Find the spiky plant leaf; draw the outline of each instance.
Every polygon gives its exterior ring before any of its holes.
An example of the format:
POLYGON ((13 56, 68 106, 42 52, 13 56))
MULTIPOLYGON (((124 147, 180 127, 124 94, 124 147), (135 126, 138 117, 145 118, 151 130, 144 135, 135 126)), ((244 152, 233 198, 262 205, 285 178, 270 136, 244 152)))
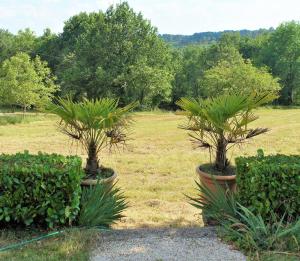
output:
POLYGON ((237 210, 237 203, 234 194, 228 190, 226 190, 219 185, 215 181, 216 191, 211 191, 205 184, 201 184, 196 181, 195 182, 197 186, 198 195, 195 197, 191 197, 187 196, 190 200, 190 204, 198 209, 202 210, 202 213, 205 213, 206 218, 212 218, 220 223, 229 216, 236 216, 237 210))
POLYGON ((79 218, 79 225, 84 226, 109 226, 113 224, 119 220, 123 217, 123 211, 129 206, 124 196, 121 192, 119 188, 107 186, 107 185, 99 183, 100 184, 83 189, 81 200, 81 204, 79 218))

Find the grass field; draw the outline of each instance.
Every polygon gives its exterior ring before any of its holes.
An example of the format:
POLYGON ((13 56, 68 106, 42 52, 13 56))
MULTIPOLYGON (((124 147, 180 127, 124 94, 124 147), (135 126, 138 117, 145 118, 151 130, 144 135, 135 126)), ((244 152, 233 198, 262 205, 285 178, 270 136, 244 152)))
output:
MULTIPOLYGON (((141 112, 134 115, 135 122, 132 128, 131 139, 128 143, 127 148, 114 154, 104 153, 101 157, 103 164, 114 168, 119 176, 119 184, 125 192, 130 203, 130 207, 126 213, 126 217, 116 226, 120 227, 181 226, 191 226, 202 225, 201 221, 197 215, 197 211, 187 203, 184 194, 194 194, 194 181, 197 177, 194 170, 197 165, 210 160, 207 151, 193 150, 186 132, 178 128, 179 124, 184 122, 184 117, 173 113, 151 112, 141 112)), ((20 151, 28 150, 33 153, 40 151, 66 154, 77 154, 85 158, 82 150, 57 130, 57 118, 51 115, 44 117, 39 116, 37 121, 21 124, 0 126, 0 153, 14 153, 20 151)), ((269 133, 256 138, 241 148, 237 148, 230 156, 233 162, 235 155, 254 155, 258 148, 263 148, 266 154, 273 153, 300 154, 300 109, 261 109, 257 112, 260 117, 255 124, 259 126, 272 128, 269 133)))

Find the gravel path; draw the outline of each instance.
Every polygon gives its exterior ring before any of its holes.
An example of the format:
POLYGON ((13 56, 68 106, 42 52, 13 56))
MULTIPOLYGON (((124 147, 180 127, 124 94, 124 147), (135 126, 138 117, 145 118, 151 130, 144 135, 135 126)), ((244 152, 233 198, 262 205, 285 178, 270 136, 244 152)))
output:
POLYGON ((98 240, 98 246, 92 254, 91 260, 94 261, 174 261, 199 261, 241 261, 246 260, 246 256, 235 250, 231 250, 229 246, 220 242, 213 228, 208 228, 168 229, 143 229, 121 230, 117 230, 101 233, 98 240))

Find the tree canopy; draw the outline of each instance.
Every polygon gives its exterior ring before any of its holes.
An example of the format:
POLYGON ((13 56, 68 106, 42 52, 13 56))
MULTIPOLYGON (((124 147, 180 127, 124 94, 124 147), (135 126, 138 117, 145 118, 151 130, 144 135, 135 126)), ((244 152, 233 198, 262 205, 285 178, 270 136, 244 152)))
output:
POLYGON ((296 105, 300 103, 300 24, 294 21, 281 24, 277 29, 246 31, 195 34, 189 37, 165 35, 161 37, 154 26, 140 13, 136 12, 124 1, 103 11, 88 13, 83 12, 71 17, 66 21, 62 33, 56 35, 47 27, 42 35, 38 36, 30 29, 20 30, 17 34, 13 34, 6 30, 0 30, 0 66, 3 71, 4 62, 21 52, 28 55, 31 61, 35 61, 37 55, 41 63, 46 62, 49 73, 55 76, 55 83, 62 87, 59 95, 63 96, 71 94, 74 100, 80 100, 84 97, 91 98, 101 98, 105 97, 118 98, 120 106, 138 100, 142 108, 162 107, 167 108, 176 108, 176 101, 182 97, 206 97, 229 88, 244 92, 254 88, 256 91, 265 90, 279 91, 280 98, 275 102, 284 105, 296 105), (169 45, 170 41, 175 43, 179 48, 169 45))
POLYGON ((54 83, 55 78, 51 74, 46 62, 41 61, 39 57, 31 60, 28 54, 21 52, 10 58, 4 61, 1 67, 0 74, 0 102, 5 105, 14 105, 21 106, 25 111, 32 106, 39 107, 44 107, 49 102, 50 102, 54 94, 59 88, 54 83))
POLYGON ((278 82, 279 78, 275 78, 267 71, 266 67, 258 68, 252 65, 251 61, 247 60, 240 59, 235 62, 229 62, 225 60, 220 61, 216 66, 206 71, 204 75, 203 79, 201 83, 203 85, 205 96, 210 97, 220 95, 226 93, 238 93, 249 94, 253 92, 261 93, 266 91, 272 93, 277 94, 281 88, 278 82))
POLYGON ((65 47, 62 61, 58 67, 57 74, 61 84, 63 92, 74 92, 74 96, 101 97, 105 96, 112 97, 119 97, 121 104, 130 102, 134 100, 139 100, 142 105, 150 106, 164 100, 169 99, 171 91, 172 72, 170 63, 171 57, 170 48, 158 37, 156 29, 140 14, 136 14, 127 3, 122 3, 117 8, 111 7, 104 13, 101 12, 88 14, 82 13, 71 18, 66 23, 61 38, 65 47))

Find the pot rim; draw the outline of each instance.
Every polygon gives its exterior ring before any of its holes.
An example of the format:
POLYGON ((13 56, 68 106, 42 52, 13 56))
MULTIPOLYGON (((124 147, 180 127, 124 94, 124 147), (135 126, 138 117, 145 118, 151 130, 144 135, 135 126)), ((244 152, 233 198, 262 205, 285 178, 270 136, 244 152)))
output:
POLYGON ((207 173, 201 170, 200 169, 201 165, 200 165, 196 167, 196 171, 199 175, 204 177, 205 178, 219 180, 234 180, 236 179, 236 175, 216 175, 207 173))
POLYGON ((84 184, 91 185, 89 184, 96 185, 98 182, 99 179, 99 183, 107 183, 111 182, 116 179, 118 175, 117 175, 116 171, 114 171, 112 176, 108 177, 109 178, 98 179, 94 179, 90 178, 84 179, 81 181, 81 184, 86 185, 84 184))

